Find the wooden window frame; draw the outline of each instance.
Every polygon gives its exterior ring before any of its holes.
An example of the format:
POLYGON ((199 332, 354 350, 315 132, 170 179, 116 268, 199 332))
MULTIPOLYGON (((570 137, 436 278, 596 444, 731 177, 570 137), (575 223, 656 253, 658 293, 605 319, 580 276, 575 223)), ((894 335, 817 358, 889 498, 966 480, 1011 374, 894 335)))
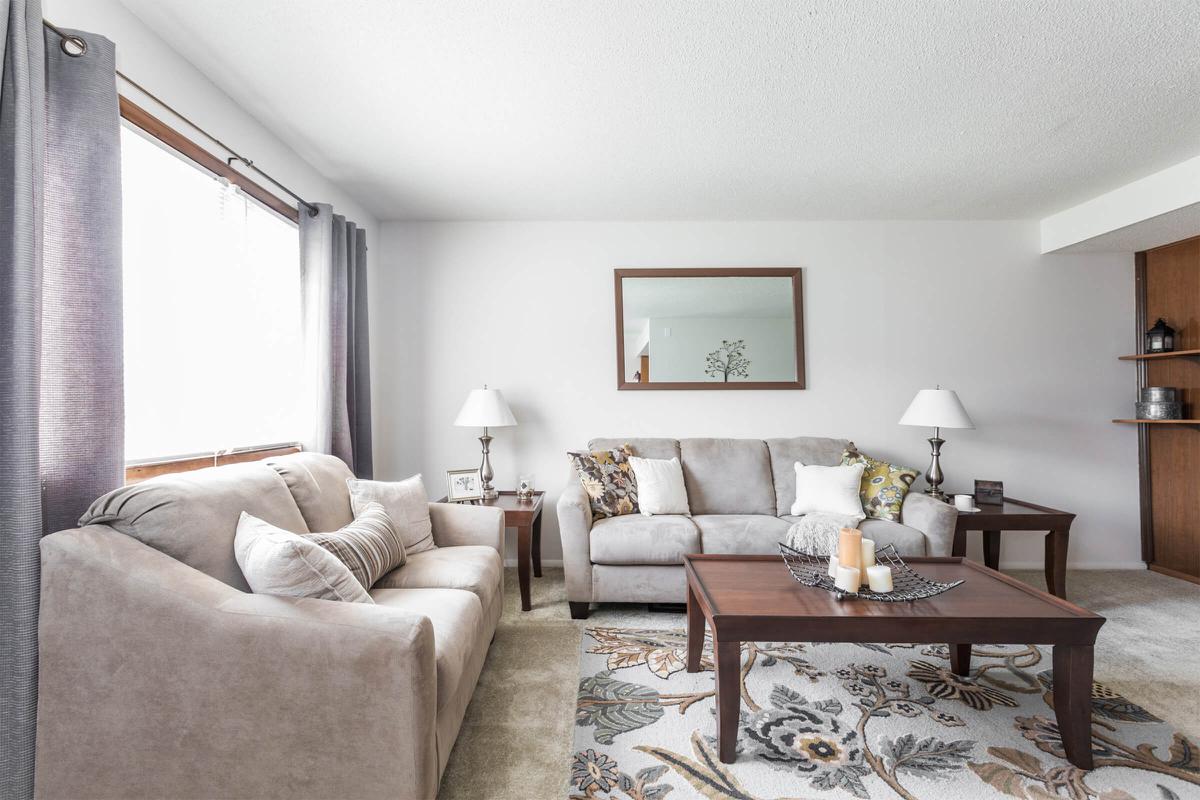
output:
MULTIPOLYGON (((228 181, 270 210, 298 225, 300 215, 297 207, 236 170, 231 165, 187 137, 125 96, 119 95, 120 116, 129 123, 191 161, 204 170, 228 181)), ((302 452, 302 447, 297 443, 250 446, 224 451, 165 457, 129 463, 125 467, 125 484, 131 485, 160 475, 192 471, 209 467, 260 460, 264 458, 302 452)))
POLYGON ((286 455, 301 452, 303 448, 297 443, 244 448, 217 452, 165 458, 127 464, 125 468, 125 485, 131 485, 161 475, 193 471, 209 467, 256 461, 267 457, 286 455))
POLYGON ((299 223, 299 211, 295 205, 275 194, 232 167, 228 163, 193 141, 125 96, 119 95, 120 116, 133 125, 195 163, 207 171, 225 179, 268 208, 295 223, 299 223))

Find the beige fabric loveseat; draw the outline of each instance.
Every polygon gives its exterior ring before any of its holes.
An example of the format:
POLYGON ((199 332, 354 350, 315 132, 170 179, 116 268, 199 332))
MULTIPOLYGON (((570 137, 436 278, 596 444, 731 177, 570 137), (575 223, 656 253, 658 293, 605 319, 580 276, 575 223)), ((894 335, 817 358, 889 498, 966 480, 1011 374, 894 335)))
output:
POLYGON ((334 530, 352 520, 344 463, 332 456, 302 454, 157 478, 112 492, 91 506, 82 527, 43 538, 36 791, 39 798, 433 798, 502 612, 503 513, 499 509, 430 503, 435 549, 409 556, 408 563, 386 575, 370 593, 376 605, 251 594, 232 554, 237 521, 242 510, 295 532, 334 530))
MULTIPOLYGON (((557 504, 568 598, 573 618, 586 618, 590 602, 683 603, 686 595, 682 556, 689 553, 776 553, 790 526, 800 518, 789 516, 795 497, 795 462, 831 466, 839 464, 848 440, 812 437, 770 439, 593 439, 589 450, 611 449, 629 443, 637 456, 660 459, 680 458, 692 517, 668 515, 648 517, 636 514, 593 520, 588 499, 578 479, 570 481, 557 504)), ((916 491, 906 494, 899 522, 869 519, 860 525, 864 535, 882 545, 893 544, 901 555, 950 556, 957 515, 954 507, 916 491)))

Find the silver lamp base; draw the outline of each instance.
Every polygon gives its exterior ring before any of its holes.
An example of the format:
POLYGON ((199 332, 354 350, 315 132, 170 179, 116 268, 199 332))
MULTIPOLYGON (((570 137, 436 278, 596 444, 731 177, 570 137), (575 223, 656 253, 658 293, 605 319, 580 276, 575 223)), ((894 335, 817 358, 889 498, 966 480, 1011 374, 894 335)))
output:
POLYGON ((944 480, 944 475, 940 466, 940 448, 945 441, 936 434, 941 432, 935 429, 935 436, 928 439, 931 446, 931 463, 926 473, 925 477, 929 485, 925 493, 939 500, 946 500, 946 495, 941 491, 940 486, 944 480))
POLYGON ((482 483, 482 496, 484 500, 493 500, 497 498, 499 493, 493 486, 492 481, 494 474, 489 458, 490 450, 490 444, 493 438, 488 433, 485 427, 485 434, 479 438, 482 446, 482 461, 480 470, 482 483))

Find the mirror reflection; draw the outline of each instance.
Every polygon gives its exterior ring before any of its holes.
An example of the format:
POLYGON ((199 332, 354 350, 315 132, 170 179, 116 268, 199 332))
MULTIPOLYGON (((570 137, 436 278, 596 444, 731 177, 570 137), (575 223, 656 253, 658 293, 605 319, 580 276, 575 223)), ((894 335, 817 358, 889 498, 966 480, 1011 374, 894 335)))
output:
POLYGON ((624 360, 624 380, 628 383, 702 383, 725 384, 798 381, 796 320, 792 276, 684 277, 622 277, 624 360))

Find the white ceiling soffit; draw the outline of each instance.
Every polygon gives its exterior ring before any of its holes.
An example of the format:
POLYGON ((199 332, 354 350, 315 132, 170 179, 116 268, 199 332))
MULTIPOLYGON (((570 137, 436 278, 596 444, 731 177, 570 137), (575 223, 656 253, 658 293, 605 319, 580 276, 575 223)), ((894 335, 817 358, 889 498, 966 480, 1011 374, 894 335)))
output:
MULTIPOLYGON (((397 2, 393 0, 122 0, 125 6, 317 168, 386 219, 1038 219, 1200 153, 1200 1, 1052 0, 1048 2, 817 0, 563 2, 559 0, 397 2)), ((134 76, 154 88, 154 75, 134 76)), ((220 120, 203 121, 217 133, 220 120)))
POLYGON ((1079 205, 1041 220, 1042 252, 1134 252, 1148 249, 1200 234, 1200 156, 1123 186, 1079 205))

